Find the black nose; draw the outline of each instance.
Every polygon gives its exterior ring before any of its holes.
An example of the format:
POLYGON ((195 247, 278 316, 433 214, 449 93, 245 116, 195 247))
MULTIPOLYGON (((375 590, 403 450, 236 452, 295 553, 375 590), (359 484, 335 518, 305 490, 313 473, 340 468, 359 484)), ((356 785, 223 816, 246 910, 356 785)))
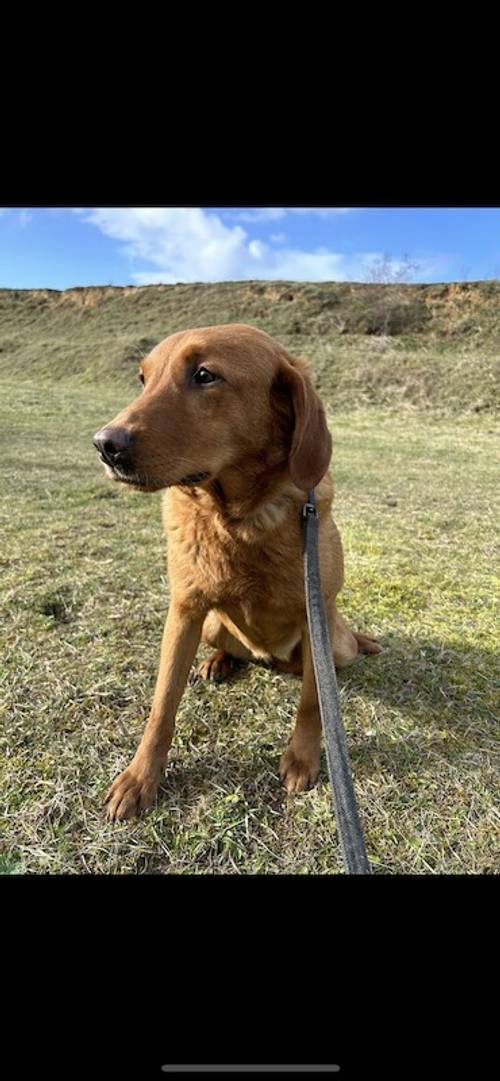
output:
POLYGON ((105 427, 98 431, 93 438, 94 445, 103 459, 111 465, 119 464, 123 464, 130 452, 132 441, 132 437, 130 433, 127 429, 119 427, 105 427))

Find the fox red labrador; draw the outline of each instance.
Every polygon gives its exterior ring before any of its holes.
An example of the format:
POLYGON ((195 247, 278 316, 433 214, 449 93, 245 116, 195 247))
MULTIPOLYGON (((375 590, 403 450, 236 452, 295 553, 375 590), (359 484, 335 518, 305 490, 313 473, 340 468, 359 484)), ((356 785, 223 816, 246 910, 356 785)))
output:
POLYGON ((322 586, 337 667, 348 665, 361 653, 377 654, 381 648, 375 640, 350 630, 335 605, 344 578, 342 542, 331 515, 333 487, 330 475, 331 441, 322 404, 314 388, 306 362, 291 355, 267 333, 239 323, 189 330, 171 335, 154 348, 139 366, 143 393, 93 438, 110 479, 150 493, 164 488, 163 517, 167 541, 171 600, 164 631, 158 676, 150 713, 140 744, 130 765, 118 776, 105 796, 110 819, 125 819, 152 804, 167 761, 176 713, 200 639, 215 650, 198 670, 203 679, 220 680, 239 662, 258 658, 302 676, 301 695, 291 741, 280 762, 280 774, 288 792, 299 792, 313 785, 319 772, 321 726, 307 629, 302 559, 301 510, 308 490, 315 486, 320 520, 320 557, 322 586))

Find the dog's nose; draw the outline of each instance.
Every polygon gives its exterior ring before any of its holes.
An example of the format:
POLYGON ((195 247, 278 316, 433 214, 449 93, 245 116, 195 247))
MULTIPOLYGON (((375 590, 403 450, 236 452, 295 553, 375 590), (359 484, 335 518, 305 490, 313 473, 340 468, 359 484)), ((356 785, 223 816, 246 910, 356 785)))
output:
POLYGON ((119 427, 104 427, 95 434, 93 438, 94 445, 103 458, 111 464, 115 464, 124 459, 130 450, 132 442, 132 437, 130 433, 127 429, 119 427))

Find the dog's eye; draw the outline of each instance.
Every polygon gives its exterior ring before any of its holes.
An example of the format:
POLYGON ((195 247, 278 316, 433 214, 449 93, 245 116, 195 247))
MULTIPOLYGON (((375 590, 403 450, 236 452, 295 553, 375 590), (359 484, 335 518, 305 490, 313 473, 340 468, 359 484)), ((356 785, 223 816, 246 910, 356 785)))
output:
POLYGON ((195 372, 194 377, 194 382, 198 385, 205 385, 212 382, 218 381, 219 377, 215 375, 207 369, 202 367, 195 372))

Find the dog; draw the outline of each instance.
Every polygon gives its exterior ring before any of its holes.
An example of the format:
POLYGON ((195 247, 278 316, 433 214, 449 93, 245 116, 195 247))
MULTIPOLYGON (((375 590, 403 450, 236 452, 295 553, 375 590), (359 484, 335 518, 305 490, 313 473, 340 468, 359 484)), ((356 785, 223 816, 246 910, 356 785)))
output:
POLYGON ((202 679, 224 680, 237 663, 259 658, 283 671, 302 675, 301 695, 291 742, 280 760, 279 773, 289 794, 312 787, 319 773, 321 725, 307 627, 302 557, 302 508, 309 490, 315 487, 320 526, 319 537, 321 581, 336 667, 348 666, 360 653, 377 654, 382 648, 374 639, 352 631, 336 608, 336 599, 344 580, 343 552, 339 532, 332 518, 333 483, 328 471, 333 447, 322 404, 313 384, 306 360, 292 356, 267 333, 242 323, 178 331, 159 343, 140 364, 141 395, 95 435, 94 442, 110 479, 148 493, 165 489, 162 507, 167 544, 171 600, 163 635, 158 676, 149 718, 132 762, 112 783, 104 798, 111 821, 135 816, 153 803, 166 763, 174 731, 175 716, 200 640, 215 650, 198 670, 202 679))

